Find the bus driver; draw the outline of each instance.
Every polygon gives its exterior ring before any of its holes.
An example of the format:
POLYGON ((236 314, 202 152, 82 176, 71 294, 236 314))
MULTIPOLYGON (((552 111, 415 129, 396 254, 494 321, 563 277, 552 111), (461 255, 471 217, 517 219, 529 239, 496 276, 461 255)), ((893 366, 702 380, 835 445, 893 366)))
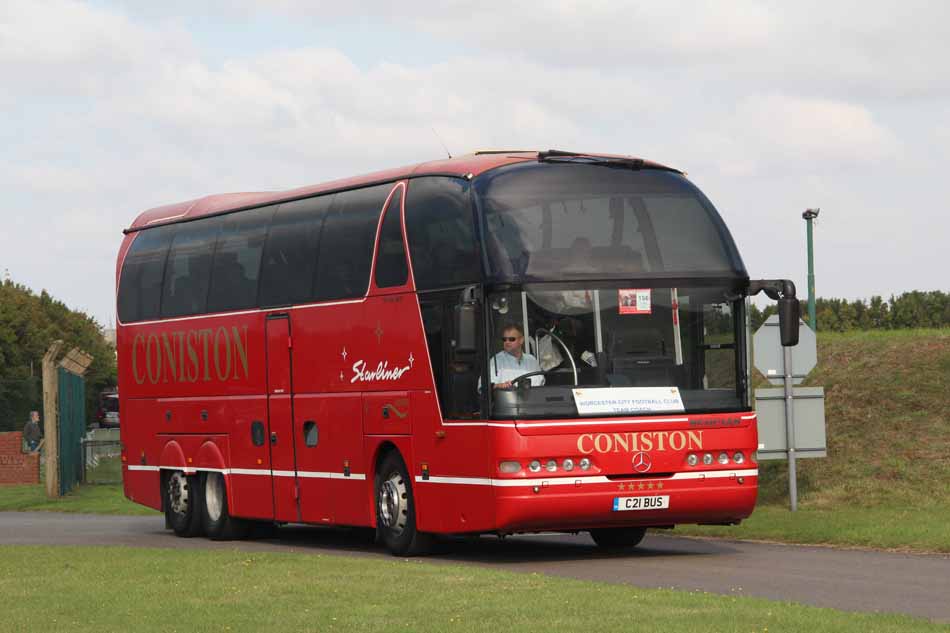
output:
MULTIPOLYGON (((521 327, 514 323, 507 323, 502 331, 503 350, 499 352, 492 358, 490 370, 491 374, 490 378, 493 388, 510 388, 514 380, 525 374, 542 370, 539 362, 534 356, 523 351, 524 337, 521 327)), ((544 384, 544 376, 538 375, 530 378, 532 386, 540 386, 544 384)))

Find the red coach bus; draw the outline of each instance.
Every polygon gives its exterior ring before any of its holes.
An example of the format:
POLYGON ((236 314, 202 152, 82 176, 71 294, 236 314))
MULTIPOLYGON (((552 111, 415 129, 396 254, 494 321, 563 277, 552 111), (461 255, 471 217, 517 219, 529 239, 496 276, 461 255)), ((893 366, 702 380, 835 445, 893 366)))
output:
POLYGON ((165 512, 167 526, 180 536, 241 537, 253 522, 367 526, 396 555, 423 553, 433 535, 587 530, 601 547, 634 547, 649 527, 671 527, 679 523, 735 524, 752 513, 757 492, 756 421, 750 395, 748 297, 762 289, 779 302, 784 344, 797 341, 798 305, 791 281, 750 281, 732 238, 712 204, 680 171, 638 159, 550 150, 545 152, 484 152, 286 192, 222 194, 145 211, 127 230, 117 261, 117 329, 125 494, 129 499, 165 512))

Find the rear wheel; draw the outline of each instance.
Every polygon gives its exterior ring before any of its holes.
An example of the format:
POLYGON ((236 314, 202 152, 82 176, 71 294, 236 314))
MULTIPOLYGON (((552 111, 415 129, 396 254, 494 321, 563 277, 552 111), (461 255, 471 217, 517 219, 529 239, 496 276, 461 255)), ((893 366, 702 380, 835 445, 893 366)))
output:
POLYGON ((424 554, 432 547, 432 536, 416 530, 416 521, 415 506, 411 482, 405 465, 398 453, 393 452, 385 457, 376 475, 375 487, 377 530, 380 539, 394 555, 409 556, 424 554))
POLYGON ((202 530, 200 515, 201 497, 198 477, 185 475, 182 471, 174 471, 166 477, 163 488, 166 522, 178 537, 192 537, 200 535, 202 530))
POLYGON ((590 534, 595 543, 601 548, 614 550, 631 549, 637 546, 645 536, 646 528, 640 527, 632 528, 614 528, 594 529, 590 530, 590 534))
POLYGON ((249 522, 230 516, 225 481, 221 473, 209 472, 204 475, 204 489, 202 509, 202 521, 205 532, 211 538, 217 540, 231 540, 243 538, 248 534, 249 522))

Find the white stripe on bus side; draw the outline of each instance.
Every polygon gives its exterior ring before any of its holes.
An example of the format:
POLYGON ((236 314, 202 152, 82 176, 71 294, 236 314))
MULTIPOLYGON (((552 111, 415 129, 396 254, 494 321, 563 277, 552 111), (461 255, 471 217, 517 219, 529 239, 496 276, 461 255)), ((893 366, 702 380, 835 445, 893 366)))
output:
POLYGON ((197 472, 215 472, 228 475, 273 476, 330 479, 355 480, 366 481, 366 475, 361 473, 352 473, 348 476, 342 472, 326 472, 296 471, 261 469, 232 468, 228 469, 196 467, 129 465, 127 470, 134 471, 149 471, 156 472, 160 470, 180 470, 188 474, 193 474, 197 472))

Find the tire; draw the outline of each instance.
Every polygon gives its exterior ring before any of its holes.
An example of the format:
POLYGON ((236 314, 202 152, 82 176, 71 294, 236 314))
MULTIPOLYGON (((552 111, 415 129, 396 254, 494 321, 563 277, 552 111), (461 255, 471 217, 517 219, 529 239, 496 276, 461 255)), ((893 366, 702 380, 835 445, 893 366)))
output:
POLYGON ((419 532, 416 528, 416 513, 411 481, 404 463, 398 452, 391 452, 384 458, 375 478, 375 502, 378 540, 385 544, 391 553, 398 556, 413 556, 427 553, 431 548, 433 539, 430 534, 419 532))
POLYGON ((231 516, 229 510, 226 487, 224 477, 221 473, 213 472, 206 472, 201 478, 203 486, 203 499, 201 515, 202 523, 205 533, 213 540, 238 540, 246 537, 249 531, 250 526, 249 522, 231 516))
POLYGON ((635 547, 641 542, 645 535, 647 528, 641 527, 634 527, 632 528, 614 528, 594 529, 590 530, 590 534, 595 543, 601 548, 611 550, 620 550, 631 549, 635 547))
POLYGON ((201 515, 202 500, 201 489, 197 476, 189 476, 180 471, 172 471, 163 481, 163 503, 165 511, 166 523, 174 532, 177 536, 186 538, 200 536, 202 532, 201 515))

